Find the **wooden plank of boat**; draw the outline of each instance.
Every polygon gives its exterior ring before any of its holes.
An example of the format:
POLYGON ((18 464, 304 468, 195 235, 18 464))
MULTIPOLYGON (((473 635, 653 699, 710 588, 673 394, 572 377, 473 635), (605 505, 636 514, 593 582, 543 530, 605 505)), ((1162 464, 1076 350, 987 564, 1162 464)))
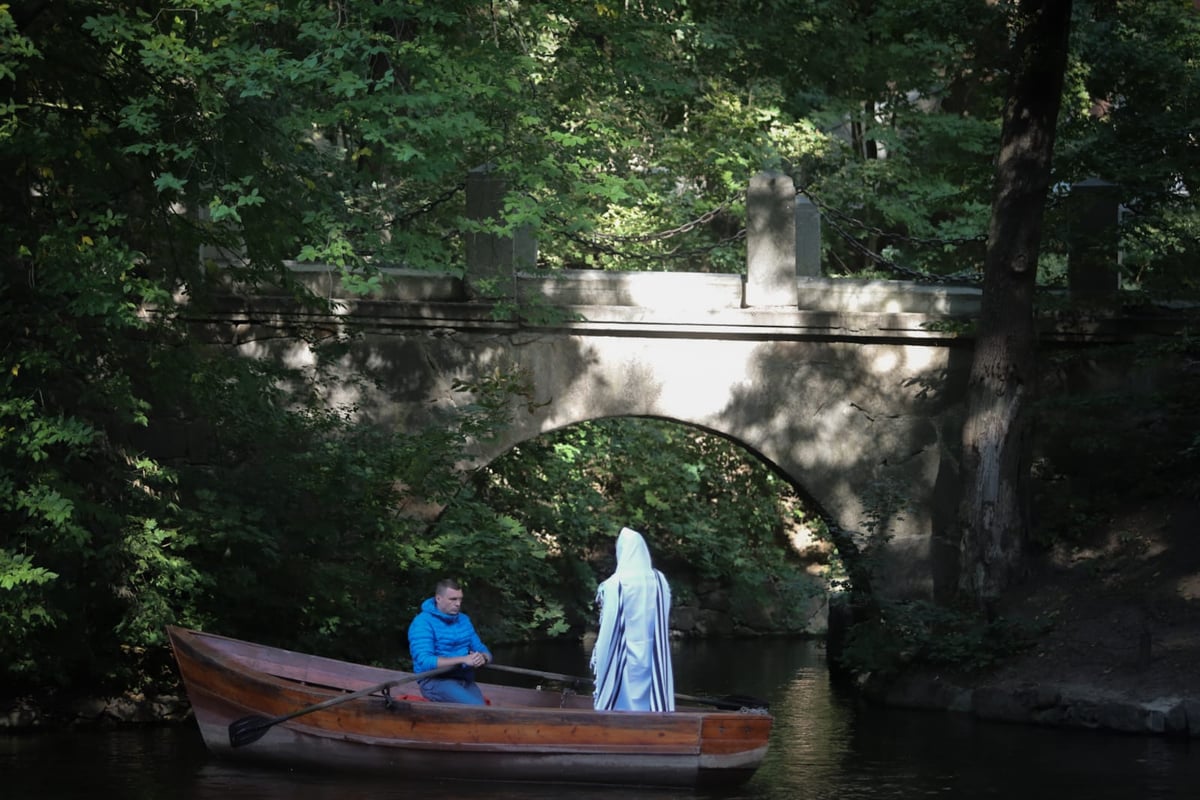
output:
POLYGON ((418 695, 401 695, 389 708, 380 697, 356 697, 276 724, 250 745, 234 748, 230 742, 230 725, 248 715, 281 716, 386 682, 411 675, 169 626, 168 632, 179 669, 205 743, 215 755, 301 767, 386 771, 412 777, 652 785, 703 786, 745 782, 765 758, 773 718, 763 711, 596 712, 589 696, 480 683, 490 704, 482 706, 424 702, 418 695))

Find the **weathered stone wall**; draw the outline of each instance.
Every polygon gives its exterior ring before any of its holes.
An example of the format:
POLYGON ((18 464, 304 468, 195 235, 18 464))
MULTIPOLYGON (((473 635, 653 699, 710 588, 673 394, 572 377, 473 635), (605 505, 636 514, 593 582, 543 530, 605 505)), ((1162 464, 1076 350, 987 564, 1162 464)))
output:
MULTIPOLYGON (((930 324, 973 312, 978 295, 967 290, 887 283, 796 279, 797 293, 809 304, 804 308, 750 308, 743 306, 740 276, 689 274, 612 274, 586 272, 520 280, 522 295, 536 294, 559 311, 559 320, 534 324, 495 320, 490 305, 466 300, 461 286, 445 278, 398 273, 380 300, 343 299, 337 314, 324 316, 300 311, 289 300, 260 297, 239 298, 220 318, 207 318, 208 334, 246 357, 276 359, 292 365, 312 364, 316 356, 297 332, 305 327, 349 342, 327 400, 333 404, 356 407, 365 419, 401 431, 436 423, 470 399, 453 385, 501 370, 522 373, 533 390, 532 402, 514 409, 514 421, 499 441, 477 444, 474 463, 486 463, 518 443, 582 421, 621 416, 649 416, 680 422, 728 437, 775 466, 828 521, 859 537, 872 529, 890 534, 888 563, 880 580, 884 591, 929 596, 934 592, 931 543, 952 502, 945 493, 951 489, 969 345, 952 333, 937 333, 930 324), (905 506, 880 504, 887 494, 905 498, 905 506)), ((331 272, 309 269, 304 275, 323 296, 337 293, 331 272)))

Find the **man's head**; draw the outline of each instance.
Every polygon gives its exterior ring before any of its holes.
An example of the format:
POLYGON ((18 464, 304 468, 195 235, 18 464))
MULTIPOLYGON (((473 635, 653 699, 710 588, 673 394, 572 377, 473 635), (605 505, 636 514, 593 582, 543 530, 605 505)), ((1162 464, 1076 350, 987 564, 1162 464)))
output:
POLYGON ((436 584, 435 603, 438 611, 450 615, 456 615, 460 612, 463 597, 463 593, 457 581, 453 579, 443 579, 436 584))

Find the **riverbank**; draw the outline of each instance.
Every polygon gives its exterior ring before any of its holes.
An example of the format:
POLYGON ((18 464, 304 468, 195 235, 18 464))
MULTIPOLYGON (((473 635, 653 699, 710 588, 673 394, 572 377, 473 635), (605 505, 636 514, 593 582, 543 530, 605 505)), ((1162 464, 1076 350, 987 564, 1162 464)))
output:
POLYGON ((1006 597, 1001 614, 1049 627, 1034 647, 985 672, 965 673, 919 670, 890 684, 867 689, 875 701, 898 707, 966 713, 983 720, 1200 738, 1200 503, 1189 497, 1156 500, 1101 520, 1084 540, 1062 543, 1034 558, 1029 580, 1006 597))
POLYGON ((959 681, 936 674, 919 673, 905 676, 876 693, 875 699, 891 707, 966 713, 985 721, 1109 730, 1123 733, 1165 735, 1200 738, 1200 698, 1172 694, 1145 700, 1136 699, 1134 692, 1101 689, 1087 684, 1046 682, 1035 680, 1016 683, 992 683, 971 688, 960 685, 959 681))
POLYGON ((150 696, 135 694, 127 694, 114 697, 44 698, 39 700, 29 697, 22 697, 0 704, 0 732, 9 731, 14 732, 75 727, 96 727, 179 723, 191 718, 191 706, 183 694, 165 694, 150 696))
MULTIPOLYGON (((864 692, 875 701, 894 707, 967 714, 984 720, 1034 725, 1111 730, 1130 733, 1200 738, 1200 502, 1186 497, 1157 502, 1110 516, 1085 540, 1062 544, 1035 557, 1029 580, 1005 599, 1002 615, 1049 626, 1037 645, 984 673, 917 670, 885 686, 864 685, 864 692)), ((128 695, 111 698, 52 698, 36 703, 29 697, 0 704, 0 732, 80 725, 94 726, 174 722, 189 719, 190 707, 182 695, 165 694, 156 696, 128 695)))

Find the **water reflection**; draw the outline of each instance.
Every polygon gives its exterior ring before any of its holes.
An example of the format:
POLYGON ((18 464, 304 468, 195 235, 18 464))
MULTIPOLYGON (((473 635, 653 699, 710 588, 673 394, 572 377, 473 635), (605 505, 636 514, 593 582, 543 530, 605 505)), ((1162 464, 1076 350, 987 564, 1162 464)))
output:
MULTIPOLYGON (((1200 749, 1186 741, 977 723, 964 715, 897 711, 863 706, 830 684, 819 645, 797 641, 681 643, 675 655, 677 690, 691 695, 745 694, 769 700, 776 721, 770 751, 759 773, 745 786, 722 792, 535 785, 369 778, 344 774, 312 774, 242 766, 212 759, 193 724, 137 730, 75 732, 0 737, 0 792, 6 800, 103 800, 107 798, 215 800, 402 800, 547 800, 566 796, 580 800, 860 800, 904 800, 927 797, 1032 800, 1178 800, 1200 796, 1200 749)), ((577 645, 554 647, 496 649, 499 663, 583 676, 587 674, 586 658, 577 645)))
POLYGON ((762 768, 762 774, 769 776, 772 787, 780 796, 790 791, 793 796, 807 795, 813 786, 835 785, 837 776, 842 769, 841 754, 846 751, 851 734, 850 715, 839 713, 824 713, 820 710, 836 708, 838 703, 824 669, 808 667, 796 670, 794 678, 776 693, 771 709, 776 721, 771 749, 762 768))
POLYGON ((401 779, 385 780, 345 776, 281 774, 230 766, 210 765, 201 769, 194 779, 190 791, 181 796, 195 800, 214 800, 218 798, 253 798, 265 800, 405 800, 432 798, 440 800, 556 800, 565 796, 580 800, 617 800, 621 798, 645 798, 649 800, 693 800, 701 795, 684 791, 603 787, 579 787, 570 785, 510 784, 500 782, 408 781, 401 779))

